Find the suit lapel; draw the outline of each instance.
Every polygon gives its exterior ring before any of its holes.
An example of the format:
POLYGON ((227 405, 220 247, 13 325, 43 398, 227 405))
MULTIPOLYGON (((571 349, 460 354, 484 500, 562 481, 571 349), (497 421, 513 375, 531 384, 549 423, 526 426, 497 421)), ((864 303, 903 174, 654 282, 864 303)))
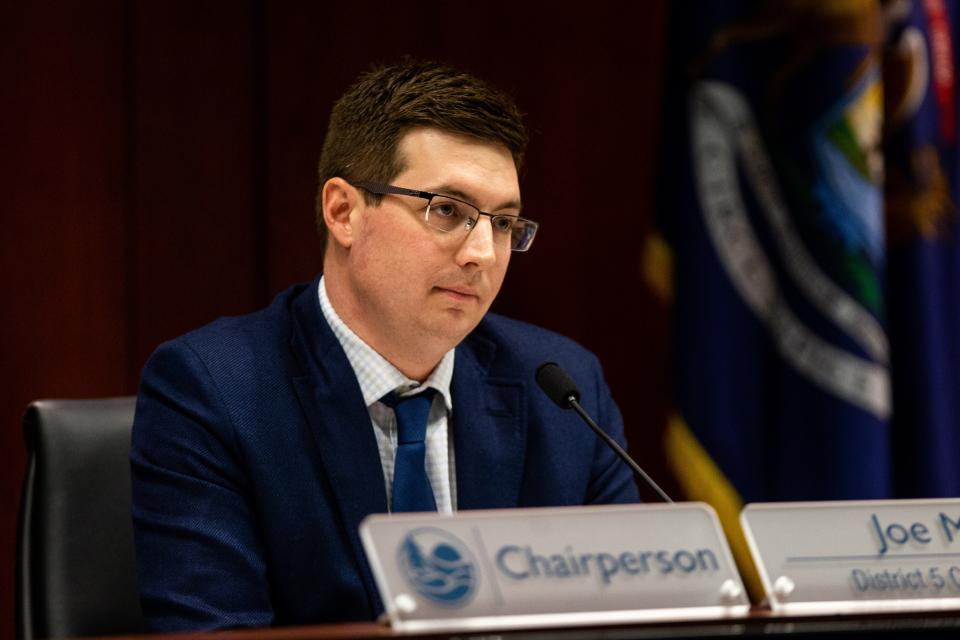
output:
MULTIPOLYGON (((369 514, 387 512, 387 506, 382 467, 368 412, 353 370, 320 310, 316 280, 292 302, 293 327, 291 347, 304 373, 293 380, 303 410, 312 431, 357 565, 374 613, 381 611, 382 607, 358 534, 360 521, 369 514)), ((494 344, 474 333, 458 347, 452 383, 453 409, 452 423, 459 509, 518 507, 526 448, 525 385, 518 379, 489 377, 488 371, 496 350, 494 344)))
POLYGON ((488 371, 496 350, 495 345, 474 333, 457 348, 452 387, 453 408, 452 427, 454 435, 458 509, 506 508, 518 506, 525 457, 526 439, 525 385, 518 379, 489 377, 488 371))
POLYGON ((299 361, 304 375, 295 378, 294 382, 300 402, 314 436, 331 489, 348 535, 350 545, 375 613, 382 609, 358 534, 360 520, 372 513, 386 513, 387 506, 382 467, 368 411, 364 403, 361 390, 347 358, 320 311, 317 290, 318 280, 293 301, 293 331, 291 346, 299 361))

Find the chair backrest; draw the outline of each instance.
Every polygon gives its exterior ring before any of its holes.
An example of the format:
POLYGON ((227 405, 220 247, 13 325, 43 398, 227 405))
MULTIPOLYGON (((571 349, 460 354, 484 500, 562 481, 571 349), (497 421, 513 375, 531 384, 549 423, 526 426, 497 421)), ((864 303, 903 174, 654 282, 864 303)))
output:
POLYGON ((28 407, 23 424, 29 462, 22 492, 17 551, 17 636, 23 640, 132 633, 144 630, 138 597, 130 506, 129 446, 136 398, 127 397, 95 400, 51 400, 35 402, 28 407))

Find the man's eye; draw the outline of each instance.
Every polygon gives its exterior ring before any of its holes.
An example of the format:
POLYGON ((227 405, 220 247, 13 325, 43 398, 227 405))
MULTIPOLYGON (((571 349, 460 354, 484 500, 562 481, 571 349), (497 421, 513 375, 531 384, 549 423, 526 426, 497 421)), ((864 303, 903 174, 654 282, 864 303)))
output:
POLYGON ((511 216, 495 216, 492 218, 493 228, 500 232, 509 233, 514 225, 515 219, 511 216))
POLYGON ((449 218, 459 217, 460 212, 455 203, 443 202, 432 204, 431 207, 431 213, 440 217, 449 218))

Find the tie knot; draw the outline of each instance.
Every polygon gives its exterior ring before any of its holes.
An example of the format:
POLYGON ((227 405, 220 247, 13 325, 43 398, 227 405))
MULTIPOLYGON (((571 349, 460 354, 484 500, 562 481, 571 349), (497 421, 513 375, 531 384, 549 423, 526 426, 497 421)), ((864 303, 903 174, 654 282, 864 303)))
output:
POLYGON ((421 442, 425 440, 427 423, 433 399, 436 392, 433 388, 429 388, 417 394, 410 396, 402 397, 392 392, 383 397, 381 401, 394 410, 397 419, 398 433, 398 443, 403 444, 421 442))
POLYGON ((408 396, 403 396, 396 391, 392 391, 380 398, 380 402, 395 410, 400 404, 404 404, 425 397, 431 402, 436 390, 429 387, 416 394, 408 396))

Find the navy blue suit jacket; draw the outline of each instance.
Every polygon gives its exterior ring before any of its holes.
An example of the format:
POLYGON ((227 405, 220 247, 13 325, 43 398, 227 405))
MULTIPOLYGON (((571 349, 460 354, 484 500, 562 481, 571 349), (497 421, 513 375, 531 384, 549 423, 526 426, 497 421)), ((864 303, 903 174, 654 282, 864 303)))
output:
MULTIPOLYGON (((223 319, 159 347, 143 370, 132 441, 133 512, 141 601, 150 626, 159 631, 374 619, 383 609, 358 536, 358 525, 365 515, 387 511, 382 469, 370 419, 351 366, 320 311, 316 282, 286 290, 267 308, 249 316, 223 319)), ((583 406, 623 445, 623 425, 595 357, 568 339, 491 313, 457 348, 452 385, 457 504, 460 510, 638 501, 638 494, 630 472, 572 412, 559 409, 535 386, 534 371, 542 361, 553 360, 565 367, 580 386, 583 406)))

